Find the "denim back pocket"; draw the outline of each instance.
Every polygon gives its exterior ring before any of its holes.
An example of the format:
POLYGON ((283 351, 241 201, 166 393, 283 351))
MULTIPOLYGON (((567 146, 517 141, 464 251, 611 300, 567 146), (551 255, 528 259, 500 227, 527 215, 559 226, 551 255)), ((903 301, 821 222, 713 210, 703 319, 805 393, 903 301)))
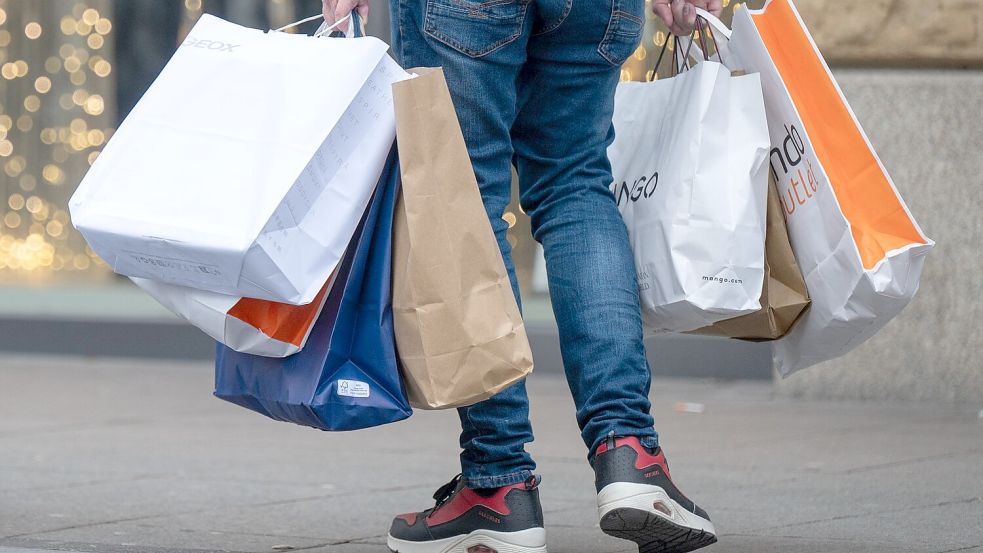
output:
POLYGON ((645 4, 644 0, 612 0, 612 11, 605 35, 598 48, 598 52, 610 63, 617 66, 622 65, 635 50, 639 44, 644 26, 644 14, 645 4))
POLYGON ((526 14, 530 0, 427 0, 426 8, 425 31, 429 36, 462 53, 471 57, 481 57, 515 40, 521 35, 526 14))

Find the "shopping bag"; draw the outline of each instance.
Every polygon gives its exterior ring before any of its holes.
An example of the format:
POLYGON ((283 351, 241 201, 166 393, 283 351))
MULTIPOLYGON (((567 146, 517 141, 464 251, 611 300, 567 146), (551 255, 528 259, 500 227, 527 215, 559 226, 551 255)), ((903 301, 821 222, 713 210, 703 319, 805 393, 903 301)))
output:
POLYGON ((244 28, 206 14, 200 19, 154 83, 119 128, 83 180, 70 203, 73 222, 95 252, 120 274, 231 295, 296 304, 311 303, 341 258, 380 175, 395 133, 390 83, 407 76, 386 53, 387 44, 373 38, 329 39, 244 28))
POLYGON ((448 88, 441 69, 413 69, 420 76, 394 85, 398 144, 402 178, 402 197, 396 208, 393 272, 393 307, 397 345, 411 404, 417 408, 436 409, 468 405, 488 398, 529 374, 534 366, 526 332, 501 255, 479 193, 477 183, 448 88))
POLYGON ((614 116, 615 139, 608 151, 614 178, 611 188, 628 229, 637 269, 643 321, 648 330, 683 332, 705 327, 718 321, 757 311, 763 283, 767 176, 768 136, 760 83, 757 75, 734 76, 720 63, 704 62, 674 77, 650 82, 622 82, 616 88, 614 116))
POLYGON ((405 419, 412 413, 399 375, 392 324, 391 291, 392 219, 398 190, 399 170, 394 146, 387 166, 362 221, 357 240, 344 256, 337 281, 330 291, 305 347, 298 353, 282 359, 239 353, 220 344, 216 347, 215 396, 276 419, 330 431, 350 430, 369 427, 405 419))
POLYGON ((238 352, 271 357, 284 357, 296 353, 304 347, 311 330, 338 275, 337 267, 312 302, 306 305, 294 305, 251 298, 245 298, 212 292, 145 279, 131 277, 131 281, 175 314, 194 325, 217 341, 238 352))
POLYGON ((751 340, 775 340, 785 335, 806 309, 810 302, 804 278, 796 262, 789 240, 784 216, 773 176, 769 175, 765 256, 765 275, 760 301, 761 309, 756 312, 720 322, 691 333, 695 334, 751 340))
POLYGON ((722 47, 724 64, 760 73, 771 138, 769 169, 775 176, 793 250, 803 273, 811 299, 811 307, 785 338, 775 343, 774 359, 782 375, 843 355, 871 337, 907 305, 917 291, 925 257, 934 245, 915 221, 873 149, 791 0, 771 0, 763 10, 749 11, 744 5, 735 12, 730 42, 722 47))

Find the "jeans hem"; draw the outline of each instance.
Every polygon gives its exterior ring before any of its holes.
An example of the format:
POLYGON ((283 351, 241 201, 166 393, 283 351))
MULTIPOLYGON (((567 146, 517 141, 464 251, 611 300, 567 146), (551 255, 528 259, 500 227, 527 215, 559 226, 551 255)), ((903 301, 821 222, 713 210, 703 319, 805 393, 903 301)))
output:
POLYGON ((498 488, 524 482, 533 477, 532 471, 528 470, 521 471, 497 476, 487 476, 471 477, 465 476, 465 484, 472 489, 489 489, 498 488))
MULTIPOLYGON (((633 437, 637 437, 644 447, 652 449, 660 447, 658 435, 653 428, 647 431, 642 431, 638 429, 625 430, 615 430, 613 431, 616 438, 633 437)), ((588 455, 588 459, 591 463, 596 455, 596 450, 607 439, 608 433, 604 433, 599 440, 590 447, 588 455)))

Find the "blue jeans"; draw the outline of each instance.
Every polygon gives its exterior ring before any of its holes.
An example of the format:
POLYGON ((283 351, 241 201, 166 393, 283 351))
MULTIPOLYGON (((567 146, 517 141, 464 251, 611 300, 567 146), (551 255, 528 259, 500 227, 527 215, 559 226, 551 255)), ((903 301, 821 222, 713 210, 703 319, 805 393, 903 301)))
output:
MULTIPOLYGON (((637 48, 643 27, 644 0, 391 0, 393 51, 404 68, 442 66, 460 119, 484 203, 519 301, 519 292, 502 214, 510 201, 513 163, 519 176, 521 206, 531 219, 533 237, 543 245, 551 299, 558 326, 565 372, 576 406, 576 417, 590 453, 613 431, 617 436, 639 436, 649 447, 658 444, 648 399, 651 377, 644 350, 635 267, 626 230, 609 187, 613 180, 606 151, 613 139, 613 97, 622 64, 637 48)), ((520 382, 488 400, 459 410, 462 426, 462 472, 470 487, 497 487, 524 481, 536 467, 523 445, 533 440, 525 382, 520 382)))

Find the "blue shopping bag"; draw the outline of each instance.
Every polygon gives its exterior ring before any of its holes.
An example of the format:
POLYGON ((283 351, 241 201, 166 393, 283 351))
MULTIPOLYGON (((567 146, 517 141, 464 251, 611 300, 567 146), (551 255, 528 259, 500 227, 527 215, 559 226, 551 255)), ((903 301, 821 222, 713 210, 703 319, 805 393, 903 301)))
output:
POLYGON ((338 269, 339 274, 303 350, 287 358, 270 358, 237 352, 221 344, 217 346, 215 382, 215 396, 279 420, 330 431, 354 430, 393 422, 407 418, 412 413, 401 381, 395 348, 391 303, 391 259, 393 214, 399 187, 399 165, 394 146, 369 206, 338 269))

